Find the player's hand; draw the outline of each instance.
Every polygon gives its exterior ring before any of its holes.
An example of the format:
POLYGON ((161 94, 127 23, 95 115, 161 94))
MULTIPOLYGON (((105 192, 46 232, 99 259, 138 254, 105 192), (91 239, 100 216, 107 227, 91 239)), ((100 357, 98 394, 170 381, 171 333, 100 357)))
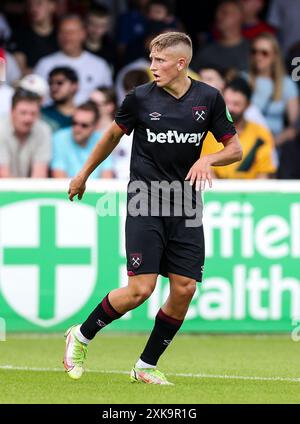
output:
POLYGON ((68 193, 70 202, 71 201, 73 201, 73 198, 77 195, 78 195, 78 199, 81 200, 83 195, 86 188, 86 179, 80 175, 77 175, 72 179, 70 183, 68 193))
POLYGON ((202 192, 205 188, 206 182, 207 180, 210 188, 212 187, 212 172, 211 167, 209 161, 206 156, 203 156, 203 157, 196 161, 192 167, 190 169, 185 179, 186 180, 190 180, 190 185, 193 185, 195 182, 195 188, 198 192, 200 188, 202 192))

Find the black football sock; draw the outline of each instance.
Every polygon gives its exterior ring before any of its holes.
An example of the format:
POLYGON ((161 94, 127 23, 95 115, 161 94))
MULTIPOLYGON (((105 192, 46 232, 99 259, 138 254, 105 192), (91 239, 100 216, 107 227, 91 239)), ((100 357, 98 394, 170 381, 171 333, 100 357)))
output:
POLYGON ((120 318, 123 314, 118 313, 112 306, 110 303, 107 295, 102 301, 92 312, 86 320, 80 327, 80 331, 84 337, 90 340, 93 339, 98 332, 113 321, 120 318))
POLYGON ((169 345, 182 324, 184 320, 178 320, 168 316, 160 309, 157 314, 154 327, 143 352, 140 359, 148 364, 152 365, 156 365, 160 357, 169 345))

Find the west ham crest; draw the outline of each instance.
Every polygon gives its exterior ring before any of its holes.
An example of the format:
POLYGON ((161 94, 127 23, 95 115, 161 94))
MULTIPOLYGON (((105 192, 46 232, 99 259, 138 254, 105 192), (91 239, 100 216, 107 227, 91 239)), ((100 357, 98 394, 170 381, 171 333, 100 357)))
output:
POLYGON ((142 262, 142 253, 134 253, 130 254, 130 262, 131 266, 135 269, 139 268, 142 262))
POLYGON ((196 107, 192 107, 192 110, 193 116, 196 121, 201 123, 201 122, 205 121, 207 114, 207 107, 205 106, 194 106, 196 107))

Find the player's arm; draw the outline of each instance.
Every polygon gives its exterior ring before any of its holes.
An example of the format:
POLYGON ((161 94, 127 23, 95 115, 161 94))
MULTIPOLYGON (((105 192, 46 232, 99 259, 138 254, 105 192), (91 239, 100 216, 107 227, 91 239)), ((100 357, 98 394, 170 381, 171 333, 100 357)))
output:
POLYGON ((201 188, 202 191, 205 187, 206 180, 211 188, 212 184, 212 177, 211 166, 223 166, 242 160, 242 148, 231 116, 223 98, 219 91, 217 91, 211 109, 211 115, 210 130, 216 139, 224 145, 224 149, 218 152, 201 157, 191 168, 186 177, 190 182, 191 186, 196 182, 195 186, 197 191, 201 188))
POLYGON ((81 199, 85 190, 85 183, 89 176, 97 167, 100 164, 106 159, 117 145, 119 143, 120 139, 124 133, 123 131, 114 121, 109 128, 104 134, 100 141, 97 143, 88 159, 79 173, 71 180, 68 192, 70 201, 74 200, 73 199, 77 194, 79 200, 81 199))
POLYGON ((225 148, 220 151, 212 154, 205 155, 199 158, 190 169, 186 177, 186 180, 190 180, 190 184, 192 185, 196 182, 195 187, 197 191, 204 189, 206 181, 208 181, 210 188, 212 185, 212 173, 211 166, 222 166, 231 164, 242 159, 242 148, 237 133, 230 138, 222 142, 225 148))
POLYGON ((236 134, 221 143, 225 146, 221 151, 204 156, 203 155, 203 159, 208 158, 206 159, 210 164, 210 166, 224 166, 242 160, 242 147, 237 134, 236 134))

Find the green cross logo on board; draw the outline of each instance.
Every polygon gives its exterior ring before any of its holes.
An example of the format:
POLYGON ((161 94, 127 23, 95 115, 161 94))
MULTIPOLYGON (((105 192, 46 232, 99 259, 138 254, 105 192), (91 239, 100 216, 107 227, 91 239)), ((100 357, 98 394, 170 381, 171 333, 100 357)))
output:
POLYGON ((94 208, 86 205, 71 204, 67 201, 52 199, 36 199, 38 200, 22 201, 10 204, 1 208, 0 215, 0 250, 2 254, 0 258, 0 286, 1 294, 12 309, 21 316, 38 325, 45 327, 50 327, 72 316, 82 308, 90 297, 95 286, 97 273, 97 216, 94 208))

